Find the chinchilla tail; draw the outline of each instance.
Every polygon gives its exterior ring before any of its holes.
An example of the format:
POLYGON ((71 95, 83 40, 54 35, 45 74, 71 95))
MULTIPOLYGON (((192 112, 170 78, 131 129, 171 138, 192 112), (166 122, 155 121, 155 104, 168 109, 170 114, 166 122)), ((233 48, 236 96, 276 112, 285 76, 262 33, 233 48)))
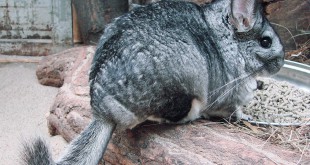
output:
POLYGON ((45 142, 42 138, 38 137, 30 143, 24 143, 23 146, 23 152, 21 153, 22 157, 22 163, 25 165, 53 165, 55 164, 52 159, 51 153, 50 153, 48 148, 45 142))
POLYGON ((101 120, 93 120, 85 130, 75 139, 71 142, 67 149, 65 153, 60 159, 59 161, 55 162, 53 161, 50 153, 47 146, 44 141, 40 138, 35 139, 33 143, 27 144, 27 142, 24 146, 24 150, 22 154, 22 159, 25 165, 56 165, 54 164, 60 165, 97 165, 100 161, 114 130, 116 125, 113 122, 101 120))

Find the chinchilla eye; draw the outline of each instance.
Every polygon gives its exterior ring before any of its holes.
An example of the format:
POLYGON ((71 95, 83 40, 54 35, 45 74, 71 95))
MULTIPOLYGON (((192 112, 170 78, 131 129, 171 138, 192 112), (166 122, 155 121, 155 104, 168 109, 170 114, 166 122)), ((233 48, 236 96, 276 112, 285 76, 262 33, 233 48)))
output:
POLYGON ((272 39, 269 37, 264 37, 260 39, 260 45, 264 48, 270 48, 272 43, 272 39))

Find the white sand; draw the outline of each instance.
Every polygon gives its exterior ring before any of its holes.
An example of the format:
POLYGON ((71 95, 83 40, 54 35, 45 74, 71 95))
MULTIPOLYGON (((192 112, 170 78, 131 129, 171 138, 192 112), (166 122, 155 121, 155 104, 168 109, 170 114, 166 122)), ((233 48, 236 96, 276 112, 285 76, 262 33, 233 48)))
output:
POLYGON ((39 135, 45 138, 50 144, 53 155, 57 158, 60 152, 62 152, 67 144, 60 136, 50 137, 47 127, 46 116, 53 102, 58 90, 58 88, 44 86, 39 84, 35 74, 36 68, 36 64, 24 63, 0 63, 0 138, 0 165, 11 165, 20 164, 19 157, 21 150, 21 142, 26 139, 39 135))

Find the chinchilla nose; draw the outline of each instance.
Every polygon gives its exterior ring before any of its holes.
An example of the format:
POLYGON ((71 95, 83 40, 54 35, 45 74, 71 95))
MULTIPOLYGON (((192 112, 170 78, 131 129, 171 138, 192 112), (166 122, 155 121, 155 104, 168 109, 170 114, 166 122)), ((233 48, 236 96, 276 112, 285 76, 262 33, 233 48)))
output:
POLYGON ((273 53, 268 59, 269 62, 274 62, 280 69, 284 64, 284 62, 285 52, 283 48, 281 49, 277 50, 279 51, 274 51, 273 53))
POLYGON ((284 65, 284 61, 285 53, 284 48, 280 49, 280 50, 275 52, 275 56, 272 58, 275 60, 279 63, 280 66, 283 66, 284 65))

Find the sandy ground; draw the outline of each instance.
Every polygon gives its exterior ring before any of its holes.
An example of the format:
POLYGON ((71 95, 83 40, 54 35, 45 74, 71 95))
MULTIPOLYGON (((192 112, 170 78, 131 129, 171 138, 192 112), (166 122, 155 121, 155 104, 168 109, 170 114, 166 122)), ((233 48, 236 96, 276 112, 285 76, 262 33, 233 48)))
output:
POLYGON ((62 152, 67 144, 60 136, 49 137, 45 116, 49 112, 50 107, 53 103, 55 97, 57 93, 58 88, 44 86, 39 84, 35 75, 36 67, 36 63, 6 63, 0 62, 0 131, 1 129, 0 138, 0 165, 16 165, 21 164, 19 157, 21 150, 21 142, 35 136, 43 136, 49 144, 54 157, 55 159, 62 152))

